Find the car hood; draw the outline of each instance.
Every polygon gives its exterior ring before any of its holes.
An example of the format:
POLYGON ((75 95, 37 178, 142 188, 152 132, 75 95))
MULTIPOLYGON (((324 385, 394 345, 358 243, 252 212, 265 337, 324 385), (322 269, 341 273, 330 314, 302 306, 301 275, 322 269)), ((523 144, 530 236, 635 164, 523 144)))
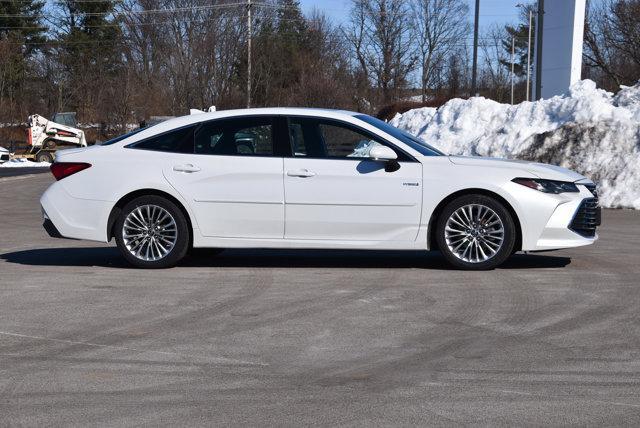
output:
POLYGON ((0 153, 7 153, 10 152, 6 149, 2 147, 0 147, 0 153))
POLYGON ((517 160, 510 160, 498 158, 481 157, 449 156, 449 160, 456 165, 460 165, 482 167, 511 169, 528 172, 540 178, 552 180, 576 182, 577 181, 590 181, 582 175, 568 169, 558 166, 534 162, 517 160))

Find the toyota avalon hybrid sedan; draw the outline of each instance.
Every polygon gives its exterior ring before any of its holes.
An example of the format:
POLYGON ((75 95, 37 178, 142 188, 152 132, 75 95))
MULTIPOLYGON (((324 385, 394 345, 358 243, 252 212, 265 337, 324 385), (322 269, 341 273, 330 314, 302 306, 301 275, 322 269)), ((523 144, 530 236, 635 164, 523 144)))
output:
POLYGON ((555 166, 529 162, 445 155, 425 142, 382 121, 360 113, 318 109, 274 108, 211 112, 176 118, 114 139, 97 146, 60 151, 50 169, 57 180, 46 190, 41 199, 45 230, 52 236, 108 242, 113 238, 126 261, 140 268, 166 268, 179 262, 191 248, 283 248, 439 250, 450 264, 461 269, 492 269, 518 251, 540 251, 589 245, 597 239, 596 227, 601 223, 595 184, 580 174, 555 166))

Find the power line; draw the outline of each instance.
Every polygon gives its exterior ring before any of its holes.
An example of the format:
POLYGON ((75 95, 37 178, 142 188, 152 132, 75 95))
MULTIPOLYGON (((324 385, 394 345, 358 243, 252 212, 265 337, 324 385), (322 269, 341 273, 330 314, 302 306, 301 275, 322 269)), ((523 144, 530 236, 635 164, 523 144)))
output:
MULTIPOLYGON (((99 12, 79 12, 76 14, 85 17, 106 17, 111 16, 115 17, 119 16, 138 15, 155 14, 181 12, 189 11, 221 9, 237 7, 245 3, 230 3, 228 4, 218 4, 210 5, 192 6, 177 8, 153 9, 121 11, 99 12)), ((17 15, 1 14, 0 18, 49 18, 49 15, 17 15)))
MULTIPOLYGON (((97 40, 75 41, 53 40, 47 40, 49 41, 37 42, 26 42, 22 43, 18 42, 5 42, 5 44, 21 46, 28 45, 53 45, 51 46, 80 45, 103 44, 106 46, 115 46, 128 43, 125 41, 114 42, 109 40, 97 40)), ((481 48, 496 47, 501 47, 505 45, 501 41, 496 43, 480 43, 477 45, 481 48)), ((291 40, 299 40, 295 35, 290 35, 274 34, 273 37, 276 38, 291 40)), ((451 47, 466 48, 472 46, 472 42, 468 43, 459 43, 447 45, 451 47)))
MULTIPOLYGON (((188 11, 205 10, 235 8, 243 6, 246 6, 246 3, 235 2, 237 3, 228 3, 208 5, 187 6, 178 8, 148 9, 121 11, 97 12, 77 12, 78 15, 86 17, 99 17, 137 15, 151 14, 170 13, 188 11)), ((49 18, 51 15, 36 15, 14 14, 0 14, 0 18, 49 18)), ((289 6, 283 5, 273 5, 266 3, 252 3, 252 6, 257 7, 262 7, 282 10, 289 8, 289 6)))
MULTIPOLYGON (((128 20, 115 23, 111 23, 95 25, 82 25, 81 28, 110 28, 129 27, 153 25, 162 25, 176 22, 176 18, 181 22, 193 22, 200 21, 203 23, 213 21, 214 18, 195 17, 193 18, 172 17, 167 19, 150 21, 134 21, 128 20)), ((53 28, 46 26, 17 26, 13 27, 5 26, 6 27, 0 26, 0 30, 38 29, 45 30, 49 30, 53 28)))
MULTIPOLYGON (((179 18, 173 17, 162 20, 157 20, 148 22, 140 21, 123 21, 116 23, 93 25, 82 25, 81 28, 116 28, 124 26, 135 26, 158 25, 166 24, 175 22, 177 18, 182 22, 191 22, 200 21, 203 23, 212 21, 213 19, 200 17, 196 18, 179 18)), ((0 30, 13 30, 30 29, 35 30, 39 29, 44 30, 50 30, 52 27, 44 26, 0 26, 0 30)), ((276 21, 296 22, 301 21, 308 23, 318 23, 323 21, 316 19, 304 19, 280 18, 276 21)))

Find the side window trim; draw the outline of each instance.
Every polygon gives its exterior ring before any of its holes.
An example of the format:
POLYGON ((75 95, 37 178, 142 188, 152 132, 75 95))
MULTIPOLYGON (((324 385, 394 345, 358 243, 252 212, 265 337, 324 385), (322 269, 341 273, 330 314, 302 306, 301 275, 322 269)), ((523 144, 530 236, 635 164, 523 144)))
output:
POLYGON ((306 158, 311 159, 341 160, 352 161, 360 161, 369 159, 370 158, 358 157, 341 157, 343 156, 333 157, 327 155, 323 157, 305 156, 295 156, 293 153, 293 142, 290 135, 289 128, 291 118, 312 119, 318 122, 318 125, 324 122, 330 125, 338 126, 363 134, 367 137, 379 143, 387 146, 400 154, 404 159, 399 159, 399 162, 419 162, 416 158, 386 139, 367 130, 357 125, 342 121, 337 119, 312 116, 292 115, 287 115, 287 136, 289 140, 289 154, 285 157, 290 157, 302 159, 306 158))
POLYGON ((289 121, 287 116, 281 115, 272 115, 273 127, 273 133, 274 155, 275 157, 284 158, 292 156, 292 149, 289 132, 289 121))

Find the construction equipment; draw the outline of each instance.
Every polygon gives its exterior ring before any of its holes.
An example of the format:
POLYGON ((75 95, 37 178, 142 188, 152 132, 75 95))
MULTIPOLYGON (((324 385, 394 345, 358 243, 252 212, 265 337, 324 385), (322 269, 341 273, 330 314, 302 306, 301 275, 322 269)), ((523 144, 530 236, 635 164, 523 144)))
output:
POLYGON ((86 147, 87 143, 85 137, 84 131, 77 129, 76 112, 67 112, 65 113, 58 113, 53 116, 52 120, 48 120, 41 115, 35 114, 28 117, 27 124, 27 143, 29 147, 26 157, 30 158, 38 162, 53 162, 56 150, 72 147, 86 147))

